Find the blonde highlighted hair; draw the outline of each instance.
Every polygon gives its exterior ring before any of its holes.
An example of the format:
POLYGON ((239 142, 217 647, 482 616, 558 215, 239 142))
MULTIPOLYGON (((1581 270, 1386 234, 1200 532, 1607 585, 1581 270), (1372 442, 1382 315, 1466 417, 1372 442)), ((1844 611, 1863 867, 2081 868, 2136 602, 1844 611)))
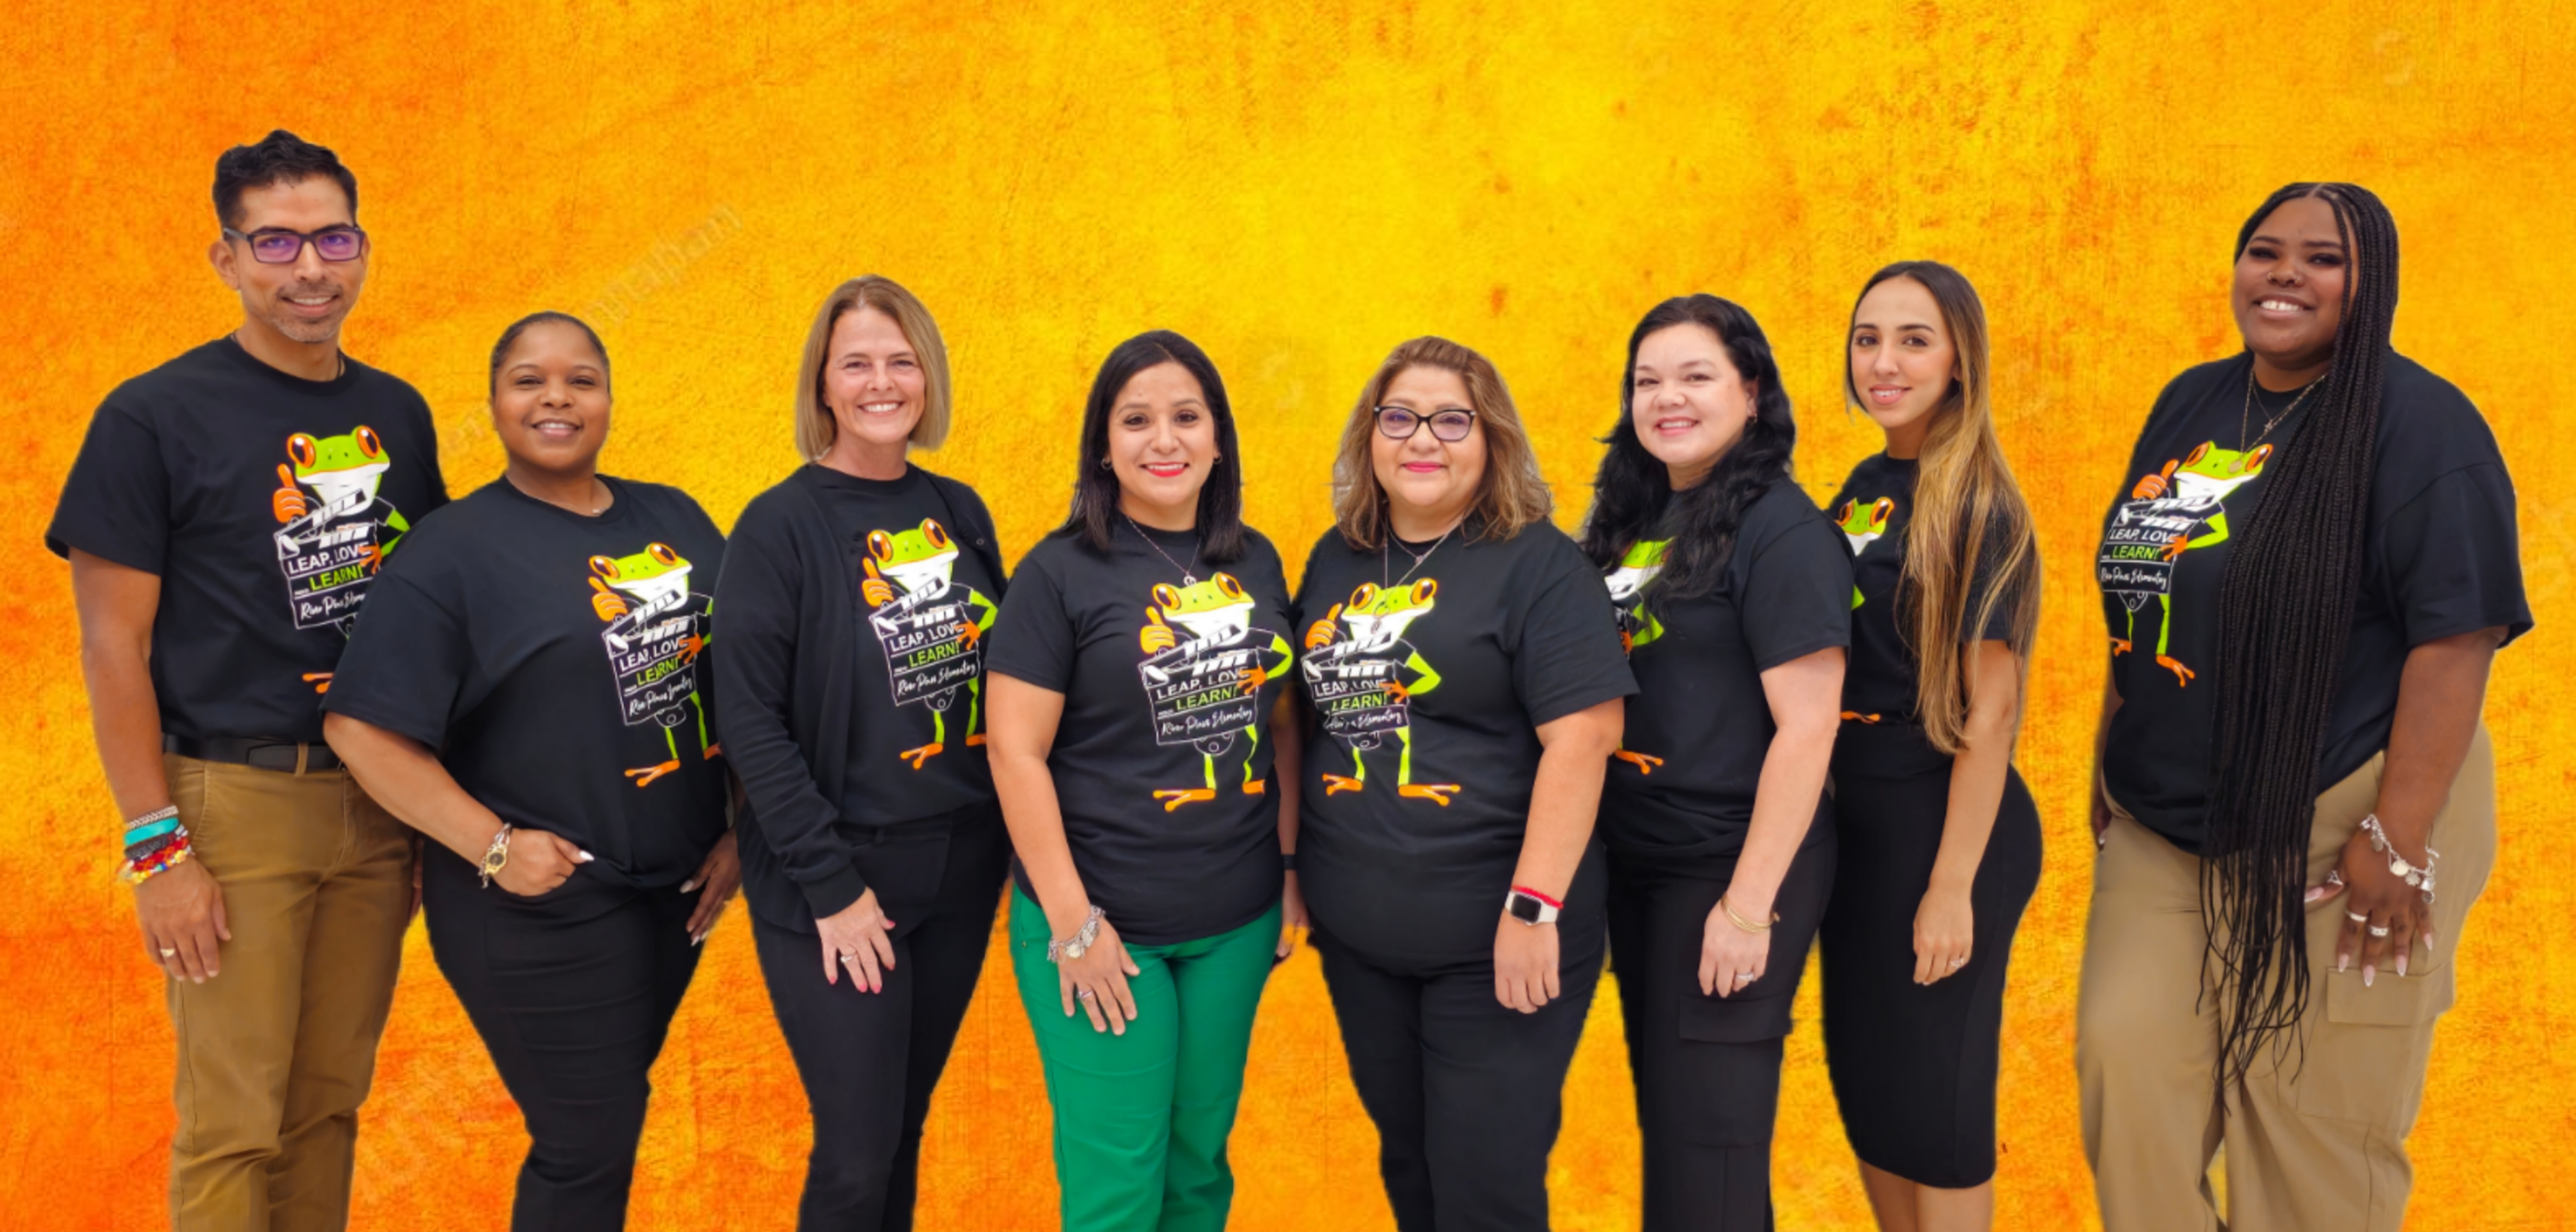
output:
POLYGON ((862 308, 875 309, 897 323, 926 378, 922 412, 909 437, 910 446, 926 451, 940 448, 951 427, 950 375, 944 343, 932 315, 913 294, 887 277, 871 274, 842 283, 826 296, 816 313, 801 356, 796 393, 796 438, 799 451, 808 462, 818 461, 830 448, 838 436, 838 424, 823 394, 823 380, 833 333, 839 318, 862 308))
MULTIPOLYGON (((2008 644, 2027 666, 2040 615, 2039 561, 2032 516, 2001 449, 1991 407, 1988 327, 1980 299, 1969 281, 1952 267, 1933 261, 1905 261, 1882 268, 1864 286, 1852 312, 1872 288, 1896 278, 1912 279, 1932 294, 1954 347, 1958 372, 1951 388, 1934 411, 1922 449, 1898 592, 1898 624, 1919 659, 1916 715, 1933 747, 1954 756, 1967 740, 1966 649, 1999 611, 2006 616, 2008 644)), ((1846 394, 1852 406, 1863 406, 1846 352, 1846 394)))
POLYGON ((1387 530, 1387 497, 1373 470, 1372 439, 1376 434, 1376 410, 1396 376, 1415 367, 1439 368, 1457 374, 1465 385, 1486 449, 1486 465, 1469 512, 1478 536, 1504 541, 1551 515, 1553 500, 1505 382, 1494 365, 1477 351, 1443 338, 1428 336, 1405 341, 1394 349, 1364 387, 1346 425, 1334 465, 1335 514, 1339 531, 1354 549, 1378 549, 1387 530))

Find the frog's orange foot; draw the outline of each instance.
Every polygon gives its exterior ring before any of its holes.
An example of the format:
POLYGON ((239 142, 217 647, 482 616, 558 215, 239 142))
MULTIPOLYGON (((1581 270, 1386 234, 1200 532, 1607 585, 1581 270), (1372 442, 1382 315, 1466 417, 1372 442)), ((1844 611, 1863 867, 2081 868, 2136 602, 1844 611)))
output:
POLYGON ((986 735, 982 733, 975 733, 966 737, 965 744, 970 747, 983 746, 986 742, 986 735))
POLYGON ((2133 643, 2128 639, 2117 637, 2110 638, 2113 655, 2127 653, 2134 649, 2133 643))
POLYGON ((1243 793, 1247 795, 1266 795, 1266 780, 1252 780, 1245 783, 1243 787, 1243 793))
POLYGON ((903 751, 898 754, 899 758, 908 761, 914 770, 919 770, 928 759, 944 751, 944 743, 935 741, 928 744, 903 751))
POLYGON ((1882 715, 1877 713, 1864 713, 1846 710, 1840 712, 1839 716, 1842 720, 1859 722, 1868 725, 1875 725, 1881 721, 1882 715))
POLYGON ((625 776, 635 780, 635 785, 640 788, 648 786, 657 779, 682 767, 678 760, 670 760, 651 767, 629 769, 624 771, 625 776))
POLYGON ((2184 535, 2175 535, 2165 543, 2160 552, 2161 560, 2171 562, 2186 551, 2189 545, 2188 537, 2184 535))
POLYGON ((364 563, 368 572, 372 574, 380 570, 384 557, 383 550, 379 546, 370 545, 364 549, 360 558, 364 563))
POLYGON ((1240 689, 1243 694, 1248 695, 1256 694, 1271 678, 1268 670, 1257 663, 1243 671, 1240 677, 1240 689))
POLYGON ((1155 799, 1163 802, 1166 813, 1175 811, 1186 803, 1215 800, 1217 793, 1211 788, 1157 790, 1153 794, 1155 799))
POLYGON ((1397 700, 1405 700, 1411 696, 1411 691, 1399 681, 1389 680, 1381 683, 1381 687, 1393 698, 1397 700))
POLYGON ((2160 654, 2156 660, 2157 664, 2174 672, 2178 680, 2178 686, 2186 686, 2191 680, 2196 678, 2196 673, 2178 660, 2160 654))
POLYGON ((705 760, 712 760, 723 755, 723 749, 720 743, 705 746, 702 755, 705 760))
POLYGON ((702 636, 691 634, 681 639, 678 645, 678 655, 681 662, 685 663, 692 662, 703 650, 705 643, 702 636))
POLYGON ((1633 651, 1634 645, 1633 635, 1629 630, 1621 629, 1619 635, 1624 654, 1633 651))
POLYGON ((1444 807, 1450 803, 1449 796, 1461 790, 1461 786, 1457 784, 1414 784, 1409 783, 1398 786, 1400 797, 1428 799, 1444 807))
POLYGON ((1653 768, 1664 764, 1665 759, 1624 749, 1615 750, 1612 756, 1616 759, 1629 762, 1637 766, 1642 774, 1651 774, 1653 768))
POLYGON ((1327 795, 1337 794, 1345 791, 1356 792, 1363 790, 1365 785, 1363 780, 1326 773, 1320 776, 1328 784, 1327 795))
POLYGON ((983 631, 972 622, 962 621, 957 625, 959 642, 963 647, 972 648, 978 645, 983 631))
POLYGON ((317 694, 327 693, 334 673, 326 672, 304 673, 301 678, 305 683, 312 683, 317 694))

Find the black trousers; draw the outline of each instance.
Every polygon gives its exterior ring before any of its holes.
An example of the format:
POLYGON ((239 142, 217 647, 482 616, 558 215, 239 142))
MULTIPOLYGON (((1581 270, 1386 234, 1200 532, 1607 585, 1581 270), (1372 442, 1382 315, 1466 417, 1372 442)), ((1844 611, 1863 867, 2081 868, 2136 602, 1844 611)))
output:
POLYGON ((1835 754, 1836 811, 1843 850, 1833 900, 1821 933, 1825 1045, 1829 1072, 1851 1145, 1861 1161, 1909 1181, 1940 1188, 1969 1188, 1991 1180, 1996 1168, 1996 1088, 2005 983, 2017 927, 2041 875, 2041 826, 2034 800, 2017 770, 2011 772, 1970 892, 1974 931, 1970 959, 1960 970, 1929 986, 1914 984, 1913 919, 1926 890, 1946 823, 1950 773, 1947 759, 1907 757, 1909 732, 1878 729, 1858 739, 1848 723, 1835 754))
POLYGON ((622 1229, 650 1091, 648 1075, 701 956, 684 927, 699 897, 672 887, 638 888, 586 865, 551 892, 524 898, 480 884, 474 865, 433 843, 424 858, 424 909, 434 958, 468 1013, 524 1119, 532 1143, 518 1177, 512 1220, 514 1232, 622 1229))
POLYGON ((1544 1232, 1550 1226, 1545 1171, 1561 1122, 1562 1088, 1603 966, 1596 930, 1589 955, 1560 969, 1561 997, 1532 1015, 1508 1009, 1496 997, 1491 957, 1439 966, 1381 965, 1318 928, 1312 934, 1339 1024, 1355 1086, 1381 1137, 1381 1173, 1400 1232, 1544 1232))
POLYGON ((1821 810, 1776 893, 1765 974, 1725 999, 1703 994, 1697 981, 1705 926, 1734 873, 1734 856, 1677 860, 1611 852, 1609 914, 1613 973, 1618 981, 1643 1149, 1643 1228, 1648 1232, 1708 1229, 1726 1232, 1766 1232, 1773 1227, 1770 1168, 1785 1036, 1791 1031, 1791 1006, 1833 884, 1837 852, 1830 807, 1821 810))
POLYGON ((931 1100, 980 977, 1001 898, 1009 846, 996 811, 940 833, 905 833, 893 826, 858 859, 896 928, 891 939, 897 958, 879 993, 864 992, 844 971, 837 983, 826 983, 818 935, 753 918, 756 947, 770 999, 806 1091, 814 1133, 797 1225, 804 1232, 900 1232, 913 1226, 919 1147, 931 1100))

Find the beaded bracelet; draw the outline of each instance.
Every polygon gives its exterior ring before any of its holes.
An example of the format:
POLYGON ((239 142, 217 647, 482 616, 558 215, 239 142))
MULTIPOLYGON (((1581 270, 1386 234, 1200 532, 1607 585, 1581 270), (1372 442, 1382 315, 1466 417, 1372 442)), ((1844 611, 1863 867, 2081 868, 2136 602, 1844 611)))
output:
POLYGON ((120 869, 119 876, 130 884, 138 885, 188 860, 192 854, 192 846, 183 835, 137 860, 129 859, 120 869))
POLYGON ((2358 826, 2369 838, 2374 851, 2387 857, 2389 872, 2409 886, 2420 890, 2424 902, 2429 905, 2435 901, 2435 868, 2438 862, 2438 852, 2426 845, 2426 863, 2420 867, 2410 864, 2397 850, 2374 814, 2365 816, 2358 826))

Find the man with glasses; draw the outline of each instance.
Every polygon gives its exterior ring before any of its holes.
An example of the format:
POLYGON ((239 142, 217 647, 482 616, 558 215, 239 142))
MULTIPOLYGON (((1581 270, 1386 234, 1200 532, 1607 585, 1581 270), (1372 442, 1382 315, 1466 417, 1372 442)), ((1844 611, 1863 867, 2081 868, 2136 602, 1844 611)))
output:
POLYGON ((367 797, 322 741, 319 701, 378 570, 415 521, 446 501, 430 412, 415 389, 340 352, 339 329, 363 285, 371 241, 356 225, 356 180, 331 151, 279 130, 218 158, 213 195, 221 231, 209 259, 245 310, 240 327, 119 386, 97 410, 45 539, 71 566, 96 743, 123 825, 119 877, 132 883, 147 958, 163 969, 178 1052, 170 1189, 175 1229, 339 1229, 346 1223, 356 1124, 390 1003, 413 898, 410 832, 367 797))

